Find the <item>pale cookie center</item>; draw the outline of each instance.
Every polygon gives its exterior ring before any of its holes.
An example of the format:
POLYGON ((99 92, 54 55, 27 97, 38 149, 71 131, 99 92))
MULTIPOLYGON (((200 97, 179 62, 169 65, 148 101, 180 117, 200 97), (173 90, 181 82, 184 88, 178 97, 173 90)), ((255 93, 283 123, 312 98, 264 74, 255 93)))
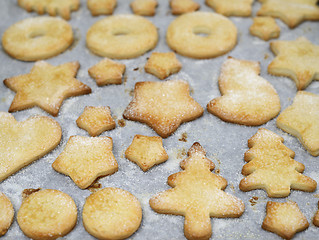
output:
POLYGON ((205 26, 195 26, 193 29, 193 34, 197 35, 195 36, 205 37, 209 37, 212 33, 211 29, 205 26))

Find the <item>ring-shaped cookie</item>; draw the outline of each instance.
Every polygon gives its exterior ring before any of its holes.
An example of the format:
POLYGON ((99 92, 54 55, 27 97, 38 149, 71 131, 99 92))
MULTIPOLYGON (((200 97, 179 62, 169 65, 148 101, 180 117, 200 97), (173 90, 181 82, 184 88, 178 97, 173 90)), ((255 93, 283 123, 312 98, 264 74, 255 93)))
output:
POLYGON ((156 46, 158 39, 157 29, 150 21, 143 17, 129 14, 125 15, 118 15, 105 18, 97 22, 91 26, 87 33, 86 40, 87 46, 94 54, 115 59, 128 59, 137 57, 152 49, 156 46))
POLYGON ((17 59, 25 61, 34 61, 49 58, 55 56, 64 51, 73 43, 73 33, 71 25, 64 20, 52 17, 35 17, 33 18, 29 18, 18 22, 9 27, 4 33, 2 39, 2 44, 5 51, 11 56, 17 59))
POLYGON ((207 12, 193 12, 191 13, 183 14, 172 21, 167 30, 166 36, 166 40, 170 48, 182 55, 193 58, 200 59, 213 58, 224 54, 233 49, 237 42, 237 28, 232 22, 225 17, 219 14, 207 12))

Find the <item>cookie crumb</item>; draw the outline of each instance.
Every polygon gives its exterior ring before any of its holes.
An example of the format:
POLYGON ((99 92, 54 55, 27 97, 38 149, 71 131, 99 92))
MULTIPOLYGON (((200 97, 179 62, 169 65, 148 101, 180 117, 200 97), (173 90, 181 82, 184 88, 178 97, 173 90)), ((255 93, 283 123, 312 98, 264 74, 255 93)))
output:
POLYGON ((221 173, 220 172, 220 169, 216 169, 215 172, 217 174, 221 173))
POLYGON ((269 57, 270 56, 266 53, 264 56, 264 60, 267 60, 269 57))
POLYGON ((89 191, 93 193, 96 192, 102 188, 102 184, 98 182, 94 182, 88 189, 89 191))
POLYGON ((119 119, 118 121, 118 125, 121 127, 125 127, 126 125, 126 121, 123 119, 119 119))
POLYGON ((134 71, 138 71, 139 69, 139 67, 137 67, 132 70, 134 71))
POLYGON ((24 189, 22 193, 22 199, 24 200, 32 194, 41 190, 41 188, 36 188, 38 189, 29 188, 31 189, 24 189))
POLYGON ((186 148, 181 148, 183 149, 179 149, 177 153, 177 158, 181 159, 181 158, 185 157, 187 153, 185 149, 186 148))
POLYGON ((185 132, 184 132, 181 137, 181 138, 178 139, 178 140, 183 142, 187 142, 187 140, 188 134, 185 132))

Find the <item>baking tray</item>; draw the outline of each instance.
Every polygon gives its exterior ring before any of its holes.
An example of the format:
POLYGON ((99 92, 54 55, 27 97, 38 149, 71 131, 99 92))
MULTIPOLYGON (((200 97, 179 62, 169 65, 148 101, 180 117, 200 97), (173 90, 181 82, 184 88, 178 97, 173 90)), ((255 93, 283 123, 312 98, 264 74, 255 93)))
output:
MULTIPOLYGON (((168 176, 181 170, 178 164, 185 158, 185 154, 194 142, 198 141, 206 149, 208 157, 214 162, 222 177, 227 178, 228 186, 225 191, 243 200, 245 204, 245 213, 239 218, 220 219, 212 218, 212 239, 280 239, 277 235, 260 229, 265 215, 265 208, 268 200, 282 202, 289 200, 296 201, 310 223, 309 229, 296 235, 294 239, 317 239, 319 231, 311 222, 316 211, 319 198, 318 190, 312 193, 292 190, 288 198, 268 198, 264 190, 256 190, 245 193, 239 190, 238 184, 242 178, 241 171, 244 164, 244 153, 248 150, 247 140, 255 134, 259 127, 248 127, 224 122, 205 110, 204 115, 195 121, 182 124, 173 135, 162 141, 169 156, 169 160, 144 172, 135 164, 125 158, 124 153, 136 134, 152 136, 157 134, 150 128, 138 122, 126 121, 124 127, 117 126, 114 130, 104 132, 101 136, 113 137, 114 145, 113 152, 119 164, 119 170, 114 174, 97 180, 105 187, 117 187, 125 189, 135 195, 141 203, 143 211, 143 219, 139 230, 129 239, 184 239, 183 227, 184 217, 154 213, 148 205, 149 198, 159 192, 170 188, 166 183, 168 176), (186 141, 179 141, 184 133, 188 134, 186 141), (251 202, 252 197, 259 197, 255 204, 251 202)), ((74 230, 63 239, 95 239, 84 230, 81 214, 84 201, 92 192, 79 189, 70 178, 54 171, 51 165, 64 148, 69 137, 73 135, 89 136, 87 132, 77 127, 76 120, 82 112, 85 106, 110 106, 113 117, 118 120, 122 119, 122 113, 132 98, 132 91, 137 81, 160 81, 155 76, 145 73, 143 68, 151 52, 135 59, 118 61, 127 65, 123 84, 98 87, 93 79, 89 77, 87 70, 103 58, 91 54, 85 45, 86 32, 92 24, 106 16, 92 17, 86 6, 86 1, 82 0, 80 9, 73 13, 69 22, 72 26, 76 40, 72 47, 63 53, 46 61, 51 64, 56 65, 72 61, 79 61, 81 65, 77 78, 92 88, 92 94, 70 98, 64 101, 58 116, 54 118, 60 123, 63 133, 61 142, 55 150, 0 183, 0 190, 10 198, 17 213, 22 201, 21 193, 24 189, 33 188, 58 189, 68 194, 74 199, 78 209, 78 222, 74 230)), ((267 73, 267 67, 274 57, 269 48, 269 43, 249 35, 249 27, 252 23, 252 18, 229 17, 238 29, 238 42, 236 47, 227 54, 213 59, 203 60, 196 60, 177 55, 183 66, 182 70, 177 74, 170 76, 169 79, 184 79, 190 84, 192 97, 205 108, 207 103, 212 99, 219 96, 218 81, 221 64, 230 56, 240 59, 259 61, 261 65, 261 76, 269 81, 276 89, 280 97, 282 110, 291 104, 297 90, 293 81, 289 78, 272 76, 267 73)), ((306 152, 297 139, 277 128, 274 119, 262 126, 284 137, 284 144, 296 153, 295 160, 305 164, 304 174, 319 182, 319 159, 306 152)), ((0 35, 15 22, 38 15, 35 13, 29 13, 17 6, 17 1, 1 0, 0 5, 0 35)), ((159 41, 154 51, 165 52, 170 51, 165 41, 165 33, 169 24, 175 17, 170 13, 168 1, 159 1, 155 17, 147 17, 158 27, 159 41)), ((319 22, 305 22, 294 29, 289 29, 281 20, 276 20, 281 29, 280 40, 293 40, 300 36, 304 36, 319 46, 319 22)), ((18 61, 10 57, 1 49, 0 54, 0 75, 2 79, 29 72, 34 63, 18 61)), ((0 111, 7 112, 15 93, 0 83, 0 111)), ((17 120, 22 121, 35 114, 51 116, 37 107, 28 110, 20 111, 13 114, 17 120)), ((13 224, 3 239, 27 239, 19 228, 15 218, 13 224)), ((118 0, 118 4, 113 14, 131 13, 128 0, 118 0)), ((319 82, 314 81, 305 90, 319 95, 319 82)), ((205 5, 203 0, 196 0, 201 6, 201 11, 214 11, 205 5)), ((259 1, 253 4, 253 16, 260 7, 259 1)))

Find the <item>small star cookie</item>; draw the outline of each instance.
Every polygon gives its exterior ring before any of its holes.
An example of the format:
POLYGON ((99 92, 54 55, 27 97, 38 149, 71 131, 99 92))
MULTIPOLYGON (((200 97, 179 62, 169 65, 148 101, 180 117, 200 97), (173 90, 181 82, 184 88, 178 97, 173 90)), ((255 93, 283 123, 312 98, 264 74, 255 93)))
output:
POLYGON ((91 77, 95 79, 98 86, 102 86, 110 84, 121 84, 122 82, 122 78, 126 68, 125 64, 118 63, 114 61, 107 58, 105 58, 95 65, 90 68, 89 68, 88 72, 91 77))
POLYGON ((64 236, 72 230, 76 224, 77 220, 77 208, 73 199, 67 194, 58 190, 49 189, 45 189, 33 193, 24 199, 17 214, 17 221, 21 229, 26 236, 32 239, 45 240, 53 240, 64 236))
POLYGON ((41 15, 45 13, 45 12, 49 13, 50 16, 54 16, 59 15, 63 18, 67 20, 71 19, 70 18, 70 12, 78 10, 80 6, 80 0, 18 0, 18 2, 19 6, 23 8, 29 12, 34 11, 41 15))
POLYGON ((127 119, 141 122, 146 124, 153 128, 155 132, 164 138, 169 136, 184 122, 191 121, 199 117, 203 114, 204 110, 189 94, 189 86, 187 82, 183 80, 170 80, 163 82, 139 82, 135 84, 134 95, 133 99, 123 113, 123 117, 127 119))
POLYGON ((155 10, 158 4, 156 0, 135 0, 131 2, 130 6, 135 14, 143 16, 154 16, 155 14, 155 10))
POLYGON ((118 165, 116 160, 112 152, 113 142, 111 138, 107 137, 93 137, 71 136, 64 150, 53 163, 52 166, 55 170, 66 175, 70 176, 73 181, 77 184, 79 188, 84 189, 90 186, 94 182, 97 177, 109 175, 115 173, 118 169, 118 165))
POLYGON ((211 100, 207 105, 207 110, 221 119, 225 121, 240 124, 251 126, 260 125, 265 123, 276 116, 280 110, 280 100, 276 91, 268 81, 259 76, 260 72, 260 66, 258 62, 237 59, 229 57, 222 66, 219 78, 219 88, 222 96, 211 100))
POLYGON ((253 18, 253 23, 250 27, 250 29, 249 29, 251 34, 260 38, 266 41, 273 38, 278 38, 280 34, 280 28, 277 24, 275 20, 271 17, 257 17, 253 18))
POLYGON ((117 4, 117 0, 87 0, 87 6, 93 16, 102 15, 108 15, 112 14, 117 4))
POLYGON ((251 16, 253 0, 206 0, 206 4, 210 7, 214 9, 217 13, 227 16, 233 16, 246 17, 251 16))
POLYGON ((14 209, 11 202, 7 196, 1 192, 0 193, 0 236, 1 236, 5 235, 11 225, 13 221, 14 213, 14 209))
POLYGON ((319 95, 314 94, 309 92, 299 91, 295 97, 292 105, 285 109, 278 117, 276 122, 278 127, 283 130, 298 138, 304 147, 308 150, 311 155, 315 156, 319 156, 319 95))
POLYGON ((125 152, 125 157, 131 161, 136 163, 144 172, 148 170, 155 165, 164 162, 169 158, 163 146, 162 138, 157 136, 152 137, 139 135, 135 135, 133 140, 131 144, 125 152))
POLYGON ((272 51, 276 56, 274 60, 270 64, 268 67, 268 73, 278 76, 286 76, 294 80, 299 91, 305 88, 314 80, 319 80, 319 46, 313 44, 308 40, 304 37, 299 37, 298 39, 290 41, 274 41, 270 43, 270 47, 272 51))
POLYGON ((109 107, 96 107, 88 106, 86 107, 85 107, 84 111, 81 115, 76 121, 77 125, 81 128, 85 130, 93 137, 100 135, 103 132, 109 130, 114 129, 116 126, 115 122, 111 115, 111 112, 109 107))
MULTIPOLYGON (((318 227, 319 227, 319 210, 318 210, 315 215, 313 219, 313 224, 318 227)), ((318 209, 319 207, 319 201, 318 203, 318 209)))
POLYGON ((290 201, 282 203, 269 201, 267 204, 266 211, 267 213, 262 225, 262 228, 268 231, 275 233, 281 237, 285 239, 291 239, 298 232, 300 232, 308 228, 309 224, 306 218, 302 213, 299 208, 296 202, 290 201))
POLYGON ((57 66, 53 66, 45 61, 37 61, 34 65, 30 72, 30 73, 9 78, 4 80, 4 83, 7 87, 16 92, 16 94, 10 107, 8 112, 13 112, 38 106, 52 115, 57 116, 60 108, 64 99, 75 96, 91 93, 91 88, 74 78, 80 66, 78 62, 71 62, 63 64, 57 66))
POLYGON ((173 15, 178 15, 186 13, 193 12, 199 9, 200 7, 200 5, 192 0, 170 0, 170 5, 172 12, 173 15))
POLYGON ((319 20, 319 8, 316 4, 318 0, 258 0, 263 4, 257 13, 258 16, 269 16, 279 18, 291 28, 295 27, 305 20, 319 20))
POLYGON ((162 80, 166 78, 172 74, 179 72, 182 67, 182 65, 178 60, 175 53, 174 52, 162 53, 157 52, 153 52, 147 62, 144 68, 146 72, 154 75, 160 79, 162 80))

